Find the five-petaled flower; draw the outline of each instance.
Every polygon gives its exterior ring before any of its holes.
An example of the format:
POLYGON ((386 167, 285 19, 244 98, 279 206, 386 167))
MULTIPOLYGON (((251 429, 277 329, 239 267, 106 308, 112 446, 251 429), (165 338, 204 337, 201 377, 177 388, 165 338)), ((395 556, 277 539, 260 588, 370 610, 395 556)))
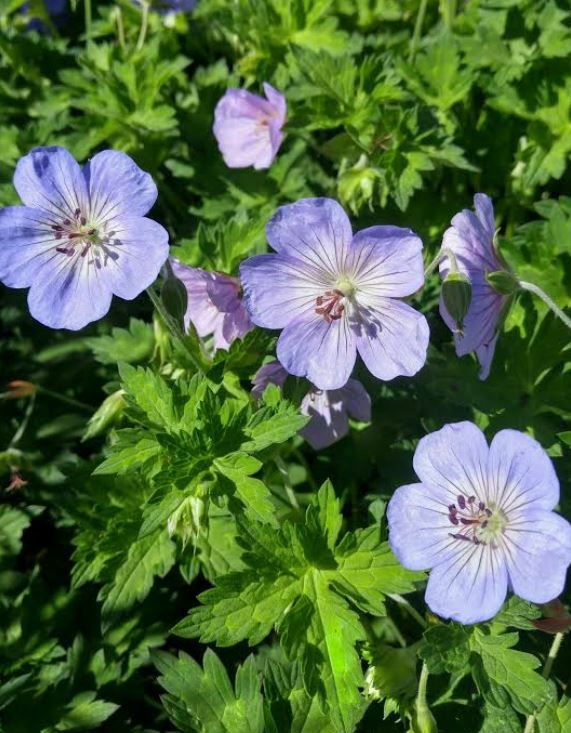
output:
POLYGON ((185 285, 187 292, 187 308, 184 319, 186 327, 192 322, 199 336, 205 337, 213 334, 214 349, 228 349, 233 341, 243 336, 254 327, 242 302, 240 283, 238 278, 185 265, 172 257, 171 262, 174 274, 185 285))
POLYGON ((332 199, 304 199, 280 208, 267 225, 267 240, 277 253, 254 256, 241 264, 240 272, 246 306, 254 323, 265 328, 283 329, 277 345, 277 357, 290 374, 307 377, 319 390, 333 390, 341 388, 347 383, 356 360, 357 350, 370 371, 380 379, 389 380, 400 375, 412 376, 424 365, 429 336, 428 326, 424 316, 399 299, 411 295, 423 285, 424 277, 421 240, 410 230, 393 226, 373 226, 353 236, 349 219, 340 205, 332 199))
POLYGON ((150 175, 144 172, 125 153, 109 150, 95 155, 82 169, 68 151, 60 147, 35 148, 18 162, 14 177, 14 185, 24 205, 0 209, 0 281, 12 288, 29 288, 28 301, 31 315, 46 326, 76 330, 104 316, 109 309, 113 294, 130 301, 155 280, 168 255, 168 232, 156 222, 144 217, 156 200, 157 189, 150 175))
MULTIPOLYGON (((362 422, 371 422, 371 399, 362 384, 358 380, 350 379, 344 387, 334 390, 319 390, 312 385, 301 402, 300 413, 311 418, 299 432, 316 451, 328 447, 347 435, 349 431, 349 417, 362 422)), ((254 376, 252 394, 256 399, 260 398, 269 383, 282 387, 287 379, 288 373, 277 360, 263 365, 254 376)))
POLYGON ((231 168, 240 168, 252 166, 256 169, 265 169, 270 167, 283 140, 282 128, 285 123, 287 110, 285 97, 269 84, 263 83, 265 99, 246 90, 233 88, 229 89, 217 104, 215 111, 214 133, 225 162, 231 168))
MULTIPOLYGON (((494 246, 495 228, 493 205, 491 199, 487 195, 480 193, 474 196, 475 213, 467 209, 455 215, 451 222, 452 226, 445 232, 441 248, 450 250, 455 257, 459 271, 469 277, 472 290, 471 304, 464 319, 463 332, 458 334, 455 320, 448 312, 441 298, 440 311, 443 319, 454 334, 456 350, 459 357, 475 351, 481 366, 480 379, 486 379, 489 374, 498 336, 498 330, 510 297, 498 293, 486 280, 486 273, 505 270, 506 266, 499 257, 494 246)), ((440 266, 440 273, 443 280, 450 271, 449 258, 444 258, 440 266)))
POLYGON ((400 487, 391 499, 388 509, 389 541, 398 560, 407 568, 417 570, 432 568, 426 591, 426 602, 435 614, 464 623, 475 623, 492 618, 503 604, 508 588, 530 602, 545 603, 557 597, 563 590, 567 568, 571 562, 571 525, 562 517, 552 511, 559 501, 559 483, 550 459, 537 441, 518 431, 506 429, 497 433, 489 447, 482 432, 472 423, 462 422, 449 425, 421 439, 414 455, 414 469, 421 482, 400 487))

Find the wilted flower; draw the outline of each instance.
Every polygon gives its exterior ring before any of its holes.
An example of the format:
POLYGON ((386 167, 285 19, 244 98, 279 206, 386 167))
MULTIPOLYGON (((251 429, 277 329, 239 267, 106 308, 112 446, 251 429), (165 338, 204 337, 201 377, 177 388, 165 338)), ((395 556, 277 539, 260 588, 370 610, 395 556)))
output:
MULTIPOLYGON (((442 243, 443 250, 450 250, 455 257, 459 272, 464 274, 469 278, 471 286, 471 302, 463 321, 462 333, 458 332, 456 321, 448 311, 442 297, 440 304, 440 314, 453 333, 458 357, 475 351, 481 366, 480 379, 486 379, 489 374, 497 340, 501 319, 509 300, 508 296, 501 294, 490 285, 486 278, 486 274, 507 269, 494 248, 495 225, 492 201, 487 195, 479 193, 474 196, 475 213, 469 210, 464 210, 453 217, 451 227, 445 231, 442 243)), ((444 280, 451 269, 449 258, 444 258, 440 266, 440 274, 444 280)))
POLYGON ((287 109, 285 97, 269 84, 264 82, 263 86, 266 99, 245 90, 233 88, 228 90, 216 106, 213 131, 226 164, 231 168, 240 168, 252 166, 256 169, 269 168, 272 163, 283 140, 282 128, 285 122, 287 109))
POLYGON ((3 394, 2 396, 7 399, 14 399, 32 396, 38 391, 37 385, 25 380, 13 380, 8 385, 8 391, 3 394))
POLYGON ((412 376, 424 365, 430 331, 424 316, 399 299, 411 295, 423 285, 424 277, 421 240, 410 230, 393 226, 375 226, 353 235, 348 217, 337 201, 321 198, 304 200, 280 208, 267 226, 267 239, 277 254, 256 255, 242 263, 240 270, 246 306, 254 323, 265 328, 283 329, 277 345, 277 357, 290 374, 307 377, 318 389, 332 390, 344 387, 351 373, 358 351, 369 370, 377 377, 388 380, 400 375, 412 376))
MULTIPOLYGON (((320 390, 312 386, 302 400, 300 411, 303 415, 309 416, 310 420, 299 432, 315 450, 325 449, 349 433, 349 416, 358 421, 371 422, 371 399, 363 386, 358 380, 350 379, 343 388, 334 390, 320 390)), ((288 373, 278 361, 263 365, 257 372, 253 380, 252 395, 258 400, 269 383, 281 386, 285 383, 288 373)))
POLYGON ((559 500, 559 483, 550 459, 540 445, 532 438, 518 431, 504 430, 497 433, 489 448, 482 433, 473 423, 461 422, 449 425, 421 439, 414 455, 414 470, 422 482, 400 487, 395 493, 388 506, 389 540, 397 559, 407 568, 418 570, 432 568, 426 591, 426 602, 435 614, 464 623, 475 623, 492 618, 503 604, 508 588, 532 603, 544 603, 558 596, 564 588, 566 571, 571 561, 571 525, 562 517, 552 511, 559 500))
POLYGON ((242 300, 239 279, 225 274, 208 272, 199 268, 188 267, 172 257, 171 263, 175 276, 181 280, 187 289, 187 308, 184 320, 186 328, 192 322, 199 336, 203 337, 214 334, 214 349, 228 349, 233 341, 244 336, 253 327, 242 300))
POLYGON ((126 153, 110 150, 98 153, 82 169, 68 151, 60 147, 35 148, 18 162, 14 177, 14 185, 24 204, 0 209, 0 281, 12 288, 29 288, 28 301, 31 315, 46 326, 76 330, 104 316, 109 309, 113 294, 130 301, 154 281, 168 255, 168 232, 156 222, 143 217, 156 201, 157 189, 150 175, 143 172, 126 153))

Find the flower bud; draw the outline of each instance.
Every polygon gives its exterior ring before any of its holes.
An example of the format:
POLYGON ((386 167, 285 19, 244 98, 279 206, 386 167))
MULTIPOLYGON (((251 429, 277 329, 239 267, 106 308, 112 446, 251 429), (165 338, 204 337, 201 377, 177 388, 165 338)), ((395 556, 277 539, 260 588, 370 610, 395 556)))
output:
POLYGON ((13 380, 8 385, 8 391, 3 395, 8 399, 13 399, 31 396, 37 392, 37 386, 29 381, 21 380, 13 380))
POLYGON ((501 270, 497 271, 486 273, 486 280, 491 287, 497 292, 503 295, 510 295, 516 292, 520 287, 517 278, 512 274, 507 271, 501 270))
POLYGON ((424 704, 418 705, 417 703, 414 710, 411 723, 411 728, 414 733, 438 733, 438 730, 436 721, 428 706, 424 704))
POLYGON ((107 428, 115 423, 121 415, 125 407, 124 390, 120 389, 107 397, 96 411, 90 418, 82 439, 84 441, 102 434, 107 428))
POLYGON ((442 296, 444 304, 448 312, 456 323, 456 327, 458 332, 462 333, 464 319, 469 309, 472 297, 472 287, 468 276, 459 272, 449 272, 446 276, 442 284, 442 296))
POLYGON ((171 272, 165 281, 161 290, 161 299, 167 311, 176 321, 183 332, 184 329, 184 318, 186 311, 188 298, 186 289, 183 283, 175 276, 171 272))

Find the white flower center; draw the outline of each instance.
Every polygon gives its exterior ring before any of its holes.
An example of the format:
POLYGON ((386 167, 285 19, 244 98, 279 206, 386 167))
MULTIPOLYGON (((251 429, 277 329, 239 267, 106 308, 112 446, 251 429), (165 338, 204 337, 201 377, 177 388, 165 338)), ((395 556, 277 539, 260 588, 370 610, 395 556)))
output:
POLYGON ((452 525, 458 528, 458 532, 450 533, 450 536, 461 541, 465 541, 480 545, 489 545, 496 549, 496 541, 503 533, 507 525, 508 520, 504 510, 492 503, 488 505, 484 502, 479 500, 473 495, 468 496, 461 494, 457 498, 457 502, 448 506, 448 517, 452 525))

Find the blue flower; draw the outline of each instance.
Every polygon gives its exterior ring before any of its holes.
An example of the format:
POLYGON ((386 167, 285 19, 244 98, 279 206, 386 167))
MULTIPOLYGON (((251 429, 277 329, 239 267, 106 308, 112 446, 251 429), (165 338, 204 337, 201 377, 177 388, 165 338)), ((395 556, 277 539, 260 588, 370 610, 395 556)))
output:
POLYGON ((538 442, 521 432, 507 429, 497 433, 489 447, 482 432, 470 421, 447 425, 420 440, 414 456, 414 469, 421 482, 400 487, 390 501, 387 512, 390 544, 399 562, 407 568, 417 570, 432 568, 426 591, 426 602, 434 613, 466 624, 489 620, 500 610, 509 589, 530 602, 541 604, 556 598, 564 589, 567 568, 571 562, 571 525, 561 516, 552 511, 559 501, 559 483, 550 459, 538 442))
POLYGON ((11 288, 29 288, 28 301, 31 315, 47 327, 77 330, 104 316, 109 309, 113 295, 132 300, 155 280, 168 255, 168 232, 156 222, 144 217, 156 200, 157 189, 150 175, 144 172, 124 153, 110 150, 98 153, 82 169, 68 151, 60 147, 35 148, 18 162, 14 177, 14 185, 24 205, 0 208, 0 281, 11 288))

